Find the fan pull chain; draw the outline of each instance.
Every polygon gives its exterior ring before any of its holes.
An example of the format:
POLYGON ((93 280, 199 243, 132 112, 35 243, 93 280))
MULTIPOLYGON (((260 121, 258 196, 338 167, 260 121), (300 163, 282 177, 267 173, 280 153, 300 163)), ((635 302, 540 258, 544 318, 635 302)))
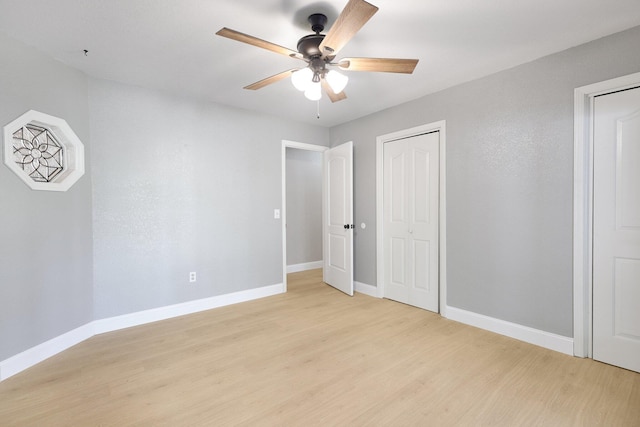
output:
POLYGON ((320 103, 318 99, 317 104, 317 119, 320 119, 320 103))

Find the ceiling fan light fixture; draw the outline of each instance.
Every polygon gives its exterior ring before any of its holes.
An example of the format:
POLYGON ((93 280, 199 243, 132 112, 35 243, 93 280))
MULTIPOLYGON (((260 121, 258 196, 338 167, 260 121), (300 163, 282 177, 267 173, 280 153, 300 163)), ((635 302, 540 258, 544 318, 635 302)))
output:
POLYGON ((338 94, 344 90, 348 82, 349 78, 345 75, 334 70, 331 70, 326 73, 325 78, 327 82, 333 91, 334 93, 338 94))
POLYGON ((266 78, 245 87, 244 89, 256 90, 291 76, 292 83, 296 89, 303 92, 308 99, 318 101, 322 96, 322 91, 326 92, 332 103, 348 98, 344 92, 349 78, 336 70, 330 70, 329 67, 336 66, 342 70, 412 74, 419 59, 387 58, 345 58, 336 60, 338 53, 356 34, 379 9, 365 0, 349 0, 326 34, 322 34, 327 23, 327 16, 321 13, 311 14, 308 18, 313 34, 309 34, 299 39, 297 45, 297 51, 224 27, 216 33, 217 35, 306 62, 307 66, 282 72, 266 78))
POLYGON ((297 90, 302 91, 306 91, 311 83, 313 76, 313 71, 309 68, 304 68, 299 70, 292 73, 291 79, 292 83, 297 90))
POLYGON ((322 95, 321 84, 320 82, 310 82, 310 83, 304 93, 305 97, 310 100, 312 101, 316 101, 320 100, 322 95))

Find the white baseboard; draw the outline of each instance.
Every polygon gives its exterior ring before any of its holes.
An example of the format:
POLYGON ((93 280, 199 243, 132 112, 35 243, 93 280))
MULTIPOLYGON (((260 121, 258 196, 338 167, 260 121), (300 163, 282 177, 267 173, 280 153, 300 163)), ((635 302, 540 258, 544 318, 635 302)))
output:
POLYGON ((456 321, 503 335, 569 355, 574 356, 573 342, 573 338, 558 335, 517 324, 494 318, 450 306, 446 306, 447 319, 456 321))
POLYGON ((318 261, 297 264, 289 265, 287 265, 287 273, 293 273, 310 270, 313 269, 323 268, 323 261, 322 260, 318 261))
POLYGON ((354 285, 355 291, 366 295, 378 298, 378 291, 377 287, 363 283, 355 281, 354 280, 354 285))
POLYGON ((99 334, 163 320, 221 307, 283 293, 283 283, 274 285, 226 294, 152 309, 94 321, 94 334, 99 334))
POLYGON ((18 373, 83 341, 94 335, 93 330, 92 323, 89 323, 31 348, 0 362, 0 382, 18 373))
POLYGON ((0 362, 0 381, 10 377, 95 335, 189 314, 257 299, 279 294, 284 292, 283 283, 217 296, 123 315, 94 321, 36 346, 0 362))

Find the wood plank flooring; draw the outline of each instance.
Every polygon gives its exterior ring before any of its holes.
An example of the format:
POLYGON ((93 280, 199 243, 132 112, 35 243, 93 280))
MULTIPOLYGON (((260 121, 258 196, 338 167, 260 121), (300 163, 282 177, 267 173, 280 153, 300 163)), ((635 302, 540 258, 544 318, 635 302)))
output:
POLYGON ((357 294, 353 299, 321 283, 321 271, 315 270, 289 275, 289 293, 97 336, 0 383, 0 426, 343 426, 475 426, 640 426, 640 374, 588 360, 575 358, 441 318, 435 314, 401 304, 357 294))

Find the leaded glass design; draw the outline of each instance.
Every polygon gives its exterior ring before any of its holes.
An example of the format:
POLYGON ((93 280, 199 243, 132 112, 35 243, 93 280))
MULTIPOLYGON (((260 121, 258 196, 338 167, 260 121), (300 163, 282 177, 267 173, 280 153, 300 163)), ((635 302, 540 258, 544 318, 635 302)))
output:
POLYGON ((13 151, 15 158, 15 163, 25 171, 31 179, 37 182, 50 182, 64 170, 64 150, 62 145, 56 138, 54 134, 47 129, 30 123, 22 127, 13 133, 13 151))

